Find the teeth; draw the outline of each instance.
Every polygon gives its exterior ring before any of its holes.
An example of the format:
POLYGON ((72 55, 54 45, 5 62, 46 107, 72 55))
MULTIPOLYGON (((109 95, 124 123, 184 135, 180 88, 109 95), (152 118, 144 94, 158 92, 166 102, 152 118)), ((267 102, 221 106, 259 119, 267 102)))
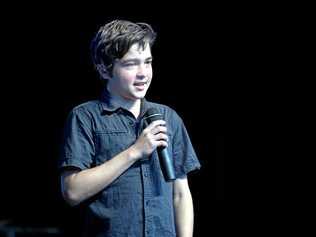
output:
POLYGON ((145 85, 147 83, 134 83, 134 85, 139 86, 141 85, 145 85))

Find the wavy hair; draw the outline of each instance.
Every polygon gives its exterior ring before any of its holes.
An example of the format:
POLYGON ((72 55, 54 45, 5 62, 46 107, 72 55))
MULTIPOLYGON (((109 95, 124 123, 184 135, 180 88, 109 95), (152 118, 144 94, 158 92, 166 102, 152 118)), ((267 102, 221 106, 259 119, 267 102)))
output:
POLYGON ((91 50, 91 54, 93 63, 97 70, 100 72, 99 65, 104 65, 107 72, 111 75, 114 60, 122 58, 128 51, 131 46, 135 43, 137 43, 144 49, 146 44, 149 43, 150 47, 152 46, 156 38, 156 34, 150 25, 145 23, 134 23, 129 21, 119 20, 114 20, 101 27, 93 39, 90 46, 91 50))

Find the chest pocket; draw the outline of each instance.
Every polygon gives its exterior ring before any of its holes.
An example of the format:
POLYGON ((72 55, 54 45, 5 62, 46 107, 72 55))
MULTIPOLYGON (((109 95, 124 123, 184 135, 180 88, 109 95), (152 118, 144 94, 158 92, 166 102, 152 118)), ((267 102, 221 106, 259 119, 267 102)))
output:
POLYGON ((135 138, 134 137, 129 131, 121 130, 103 130, 101 131, 96 131, 95 133, 95 137, 96 161, 95 161, 97 166, 98 165, 112 158, 129 147, 135 142, 135 138))

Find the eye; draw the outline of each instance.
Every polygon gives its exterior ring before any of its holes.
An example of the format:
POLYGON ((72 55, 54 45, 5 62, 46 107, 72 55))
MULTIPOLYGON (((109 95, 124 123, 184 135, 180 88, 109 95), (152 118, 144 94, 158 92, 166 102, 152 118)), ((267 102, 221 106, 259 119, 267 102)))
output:
POLYGON ((123 65, 127 67, 134 66, 136 65, 136 63, 130 62, 131 63, 126 63, 123 65))
POLYGON ((147 61, 144 63, 149 65, 152 64, 152 60, 148 61, 147 61))

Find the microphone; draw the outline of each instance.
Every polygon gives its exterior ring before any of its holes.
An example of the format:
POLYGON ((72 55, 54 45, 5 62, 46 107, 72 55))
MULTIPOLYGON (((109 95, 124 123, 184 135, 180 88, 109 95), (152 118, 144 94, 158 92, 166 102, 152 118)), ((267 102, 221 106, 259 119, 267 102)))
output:
MULTIPOLYGON (((171 157, 169 155, 168 151, 166 147, 157 147, 157 151, 159 159, 161 169, 164 176, 166 182, 168 182, 172 181, 176 179, 175 174, 175 173, 171 157)), ((155 108, 151 108, 149 109, 148 109, 144 117, 145 121, 149 124, 154 121, 163 119, 163 115, 155 108)))

